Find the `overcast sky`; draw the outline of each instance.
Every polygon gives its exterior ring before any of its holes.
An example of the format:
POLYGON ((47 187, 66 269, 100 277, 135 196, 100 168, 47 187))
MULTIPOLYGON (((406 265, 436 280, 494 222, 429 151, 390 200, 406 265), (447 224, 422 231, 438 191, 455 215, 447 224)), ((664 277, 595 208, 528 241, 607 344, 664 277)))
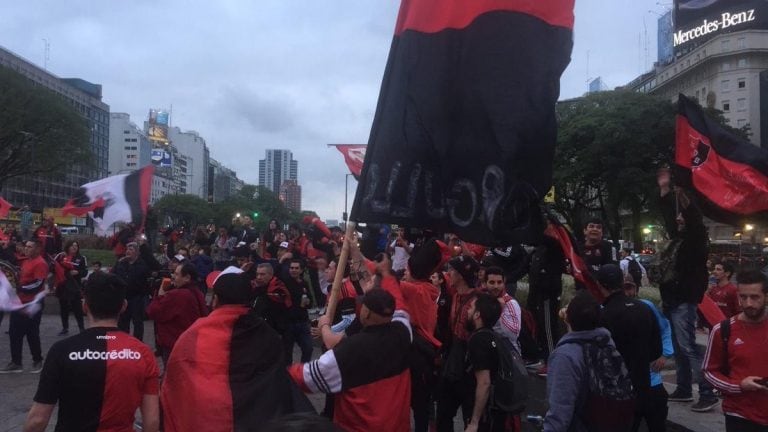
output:
MULTIPOLYGON (((40 66, 44 65, 44 38, 50 42, 49 71, 61 77, 77 77, 103 85, 103 99, 114 112, 126 112, 141 126, 151 108, 173 108, 172 124, 184 130, 196 130, 206 139, 212 157, 235 170, 240 178, 255 185, 258 181, 258 162, 268 147, 290 149, 299 163, 299 181, 303 188, 303 208, 316 210, 323 218, 340 219, 344 206, 345 167, 341 155, 326 143, 367 143, 399 3, 393 0, 258 0, 181 1, 31 0, 0 2, 0 45, 40 66)), ((579 96, 586 92, 588 78, 601 77, 610 88, 625 84, 651 65, 656 56, 656 20, 672 3, 649 0, 577 0, 572 62, 562 78, 561 99, 579 96)), ((350 179, 350 191, 354 190, 354 180, 350 179)))

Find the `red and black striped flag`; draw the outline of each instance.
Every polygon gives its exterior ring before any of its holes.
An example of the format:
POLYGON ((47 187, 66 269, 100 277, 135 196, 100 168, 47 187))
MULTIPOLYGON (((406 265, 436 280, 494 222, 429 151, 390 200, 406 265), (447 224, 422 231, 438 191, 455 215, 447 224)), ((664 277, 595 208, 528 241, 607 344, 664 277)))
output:
POLYGON ((679 185, 695 191, 703 214, 711 219, 724 223, 742 225, 748 218, 758 216, 765 217, 768 210, 768 152, 729 132, 703 113, 702 109, 693 101, 681 94, 679 98, 676 125, 675 178, 679 185))
POLYGON ((94 220, 97 233, 104 234, 112 224, 119 222, 132 223, 138 228, 143 226, 146 216, 147 208, 151 191, 154 166, 150 165, 132 173, 113 176, 102 179, 86 184, 79 188, 76 196, 66 203, 62 210, 63 215, 73 215, 82 217, 87 214, 94 220))
POLYGON ((556 132, 555 104, 559 96, 559 78, 571 59, 574 0, 535 1, 531 0, 403 0, 383 80, 362 173, 352 212, 352 221, 382 222, 454 232, 467 241, 487 245, 505 245, 538 239, 544 227, 538 204, 550 188, 556 132))

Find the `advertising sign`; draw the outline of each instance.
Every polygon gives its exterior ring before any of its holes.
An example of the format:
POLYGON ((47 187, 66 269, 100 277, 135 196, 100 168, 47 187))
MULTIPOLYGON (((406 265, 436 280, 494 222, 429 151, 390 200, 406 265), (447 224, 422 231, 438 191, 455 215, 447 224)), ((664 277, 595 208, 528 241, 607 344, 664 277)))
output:
POLYGON ((763 29, 768 28, 768 3, 764 0, 676 0, 674 11, 675 30, 672 38, 674 49, 676 54, 687 50, 701 42, 721 33, 738 31, 757 28, 763 29))
POLYGON ((162 149, 153 149, 151 153, 151 160, 154 165, 161 167, 168 167, 172 166, 172 157, 170 153, 162 149))
POLYGON ((68 215, 64 216, 61 208, 43 208, 43 216, 51 216, 54 218, 54 222, 58 225, 65 225, 86 226, 87 218, 85 217, 76 217, 68 215))
POLYGON ((169 113, 162 110, 150 109, 149 116, 149 126, 148 135, 150 140, 157 141, 164 143, 168 143, 168 133, 169 113))

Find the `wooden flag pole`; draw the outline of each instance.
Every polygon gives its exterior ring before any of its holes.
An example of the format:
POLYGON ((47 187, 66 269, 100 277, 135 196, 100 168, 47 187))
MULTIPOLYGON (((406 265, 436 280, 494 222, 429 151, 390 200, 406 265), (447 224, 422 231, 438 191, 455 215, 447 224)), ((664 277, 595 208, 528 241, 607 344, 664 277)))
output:
POLYGON ((347 222, 346 230, 341 252, 328 302, 325 314, 328 318, 330 323, 332 323, 335 314, 342 282, 349 255, 350 243, 353 239, 356 225, 355 222, 347 222))

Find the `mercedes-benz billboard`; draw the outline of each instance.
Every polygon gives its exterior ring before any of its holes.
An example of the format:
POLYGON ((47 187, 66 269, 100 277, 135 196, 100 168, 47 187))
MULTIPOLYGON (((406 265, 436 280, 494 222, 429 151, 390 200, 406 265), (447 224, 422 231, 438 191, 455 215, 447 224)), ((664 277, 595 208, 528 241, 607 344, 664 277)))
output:
POLYGON ((768 1, 764 0, 674 0, 674 24, 673 45, 676 54, 689 51, 693 47, 720 33, 737 31, 756 28, 768 28, 768 1))

